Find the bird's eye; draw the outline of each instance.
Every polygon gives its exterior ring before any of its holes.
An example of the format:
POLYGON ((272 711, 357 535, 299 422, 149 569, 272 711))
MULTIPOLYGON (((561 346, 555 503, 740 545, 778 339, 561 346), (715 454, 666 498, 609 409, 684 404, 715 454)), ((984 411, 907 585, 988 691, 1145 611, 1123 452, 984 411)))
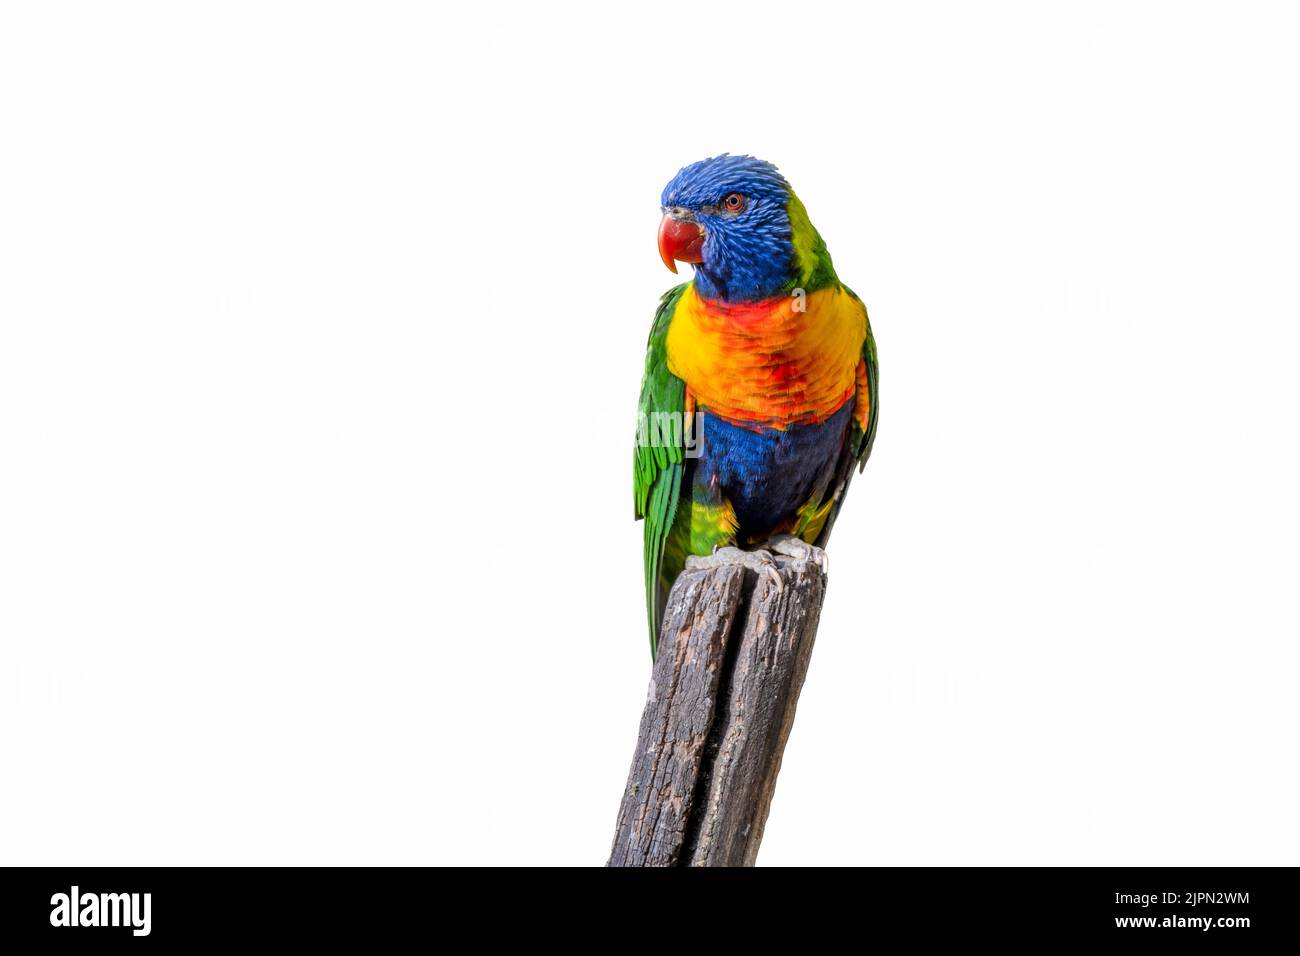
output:
POLYGON ((734 192, 727 195, 723 200, 723 205, 726 210, 732 212, 738 212, 743 210, 746 201, 744 196, 734 192))

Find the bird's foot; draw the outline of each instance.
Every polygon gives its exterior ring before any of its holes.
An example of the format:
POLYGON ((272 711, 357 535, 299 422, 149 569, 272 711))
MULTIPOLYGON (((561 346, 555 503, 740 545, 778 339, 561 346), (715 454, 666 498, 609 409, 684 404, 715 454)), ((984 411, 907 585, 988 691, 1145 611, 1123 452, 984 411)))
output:
POLYGON ((732 546, 728 546, 714 549, 713 554, 707 556, 691 555, 686 558, 685 570, 710 569, 718 567, 739 565, 769 578, 777 591, 783 590, 784 584, 780 574, 776 560, 770 552, 762 550, 748 551, 732 546))
POLYGON ((766 550, 793 558, 799 561, 810 562, 817 565, 824 575, 829 573, 829 560, 826 551, 808 543, 802 539, 791 535, 783 535, 772 536, 765 545, 766 550))

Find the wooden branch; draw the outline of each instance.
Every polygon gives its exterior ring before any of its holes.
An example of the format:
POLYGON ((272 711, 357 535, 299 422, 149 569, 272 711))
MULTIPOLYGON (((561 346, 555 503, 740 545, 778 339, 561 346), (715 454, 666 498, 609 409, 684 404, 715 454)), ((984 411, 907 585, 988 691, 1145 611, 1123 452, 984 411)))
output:
POLYGON ((736 565, 682 573, 671 591, 628 781, 619 812, 609 866, 751 866, 756 859, 787 740, 815 638, 826 582, 825 574, 813 563, 777 557, 783 586, 736 565))

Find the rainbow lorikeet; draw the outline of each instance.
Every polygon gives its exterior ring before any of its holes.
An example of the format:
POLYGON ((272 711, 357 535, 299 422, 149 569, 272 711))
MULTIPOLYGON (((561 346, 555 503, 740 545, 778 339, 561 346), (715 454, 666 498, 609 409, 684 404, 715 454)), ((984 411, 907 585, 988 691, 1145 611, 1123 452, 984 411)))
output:
POLYGON ((677 260, 694 265, 694 278, 663 295, 650 333, 640 398, 634 474, 636 516, 644 519, 644 564, 652 656, 671 584, 684 568, 738 563, 776 578, 774 552, 826 564, 823 550, 855 469, 864 466, 874 442, 878 412, 876 348, 863 302, 838 279, 825 244, 800 201, 774 165, 751 157, 723 155, 683 167, 664 188, 658 242, 662 260, 675 273, 677 260))

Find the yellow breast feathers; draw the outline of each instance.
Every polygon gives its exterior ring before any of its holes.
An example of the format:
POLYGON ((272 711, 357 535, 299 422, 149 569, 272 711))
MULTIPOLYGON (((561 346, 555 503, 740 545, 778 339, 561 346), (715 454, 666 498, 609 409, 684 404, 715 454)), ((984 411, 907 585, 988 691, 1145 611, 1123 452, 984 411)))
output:
POLYGON ((854 397, 866 330, 866 312, 861 303, 836 285, 803 296, 783 295, 757 303, 727 304, 702 298, 690 284, 678 301, 669 329, 666 346, 669 371, 685 381, 699 408, 739 424, 778 427, 823 421, 854 397))

